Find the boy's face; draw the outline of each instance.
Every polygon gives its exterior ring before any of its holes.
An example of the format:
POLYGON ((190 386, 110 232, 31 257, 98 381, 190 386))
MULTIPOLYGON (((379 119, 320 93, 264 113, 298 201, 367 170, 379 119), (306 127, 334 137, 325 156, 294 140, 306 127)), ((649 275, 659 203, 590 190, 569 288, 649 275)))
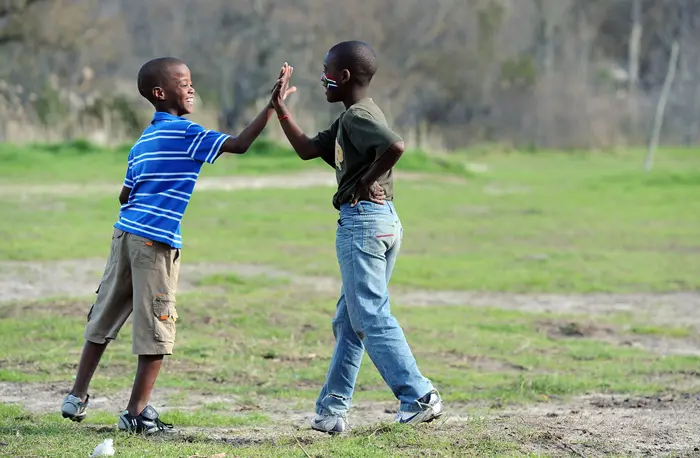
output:
POLYGON ((179 116, 190 114, 194 111, 195 95, 195 90, 192 84, 190 71, 188 67, 183 64, 169 66, 168 72, 169 77, 164 83, 163 88, 155 88, 154 91, 157 99, 162 101, 177 112, 179 116))
POLYGON ((345 75, 346 71, 338 68, 336 64, 337 61, 334 57, 329 51, 324 58, 323 73, 321 79, 323 85, 325 89, 325 94, 328 102, 333 103, 342 101, 344 93, 345 75))

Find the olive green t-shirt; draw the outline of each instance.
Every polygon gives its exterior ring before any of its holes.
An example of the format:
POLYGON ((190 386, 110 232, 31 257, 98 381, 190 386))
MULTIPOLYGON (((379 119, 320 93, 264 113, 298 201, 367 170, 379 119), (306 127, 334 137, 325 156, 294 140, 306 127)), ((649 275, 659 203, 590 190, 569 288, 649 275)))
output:
MULTIPOLYGON (((391 130, 382 111, 369 97, 361 100, 349 108, 326 130, 318 133, 311 141, 322 150, 322 159, 336 170, 338 189, 333 199, 333 205, 338 210, 342 204, 351 202, 357 183, 367 171, 376 159, 385 153, 394 142, 402 141, 401 137, 391 130)), ((394 200, 393 172, 389 170, 377 180, 384 190, 387 200, 394 200)))

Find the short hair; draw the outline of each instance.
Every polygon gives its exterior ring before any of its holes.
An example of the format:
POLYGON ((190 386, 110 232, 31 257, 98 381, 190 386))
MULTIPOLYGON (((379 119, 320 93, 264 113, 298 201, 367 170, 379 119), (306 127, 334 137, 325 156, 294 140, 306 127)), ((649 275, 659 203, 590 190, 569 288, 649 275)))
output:
POLYGON ((143 65, 138 72, 137 83, 139 92, 143 97, 152 102, 153 98, 152 91, 154 87, 162 87, 170 76, 169 70, 171 66, 185 64, 181 60, 171 57, 163 57, 150 60, 143 65))
POLYGON ((339 69, 348 69, 351 74, 351 78, 355 78, 358 84, 362 86, 368 86, 377 70, 377 61, 376 54, 370 45, 364 42, 354 40, 341 42, 333 46, 329 52, 333 54, 336 59, 336 63, 339 69))

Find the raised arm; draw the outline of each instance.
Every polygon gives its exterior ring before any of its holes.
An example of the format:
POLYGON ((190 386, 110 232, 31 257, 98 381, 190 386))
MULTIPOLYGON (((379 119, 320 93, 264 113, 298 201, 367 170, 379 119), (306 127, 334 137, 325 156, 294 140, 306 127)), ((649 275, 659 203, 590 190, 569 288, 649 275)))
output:
MULTIPOLYGON (((238 136, 229 136, 223 143, 219 151, 219 154, 223 153, 242 154, 246 153, 252 144, 259 136, 262 132, 275 111, 271 100, 268 105, 242 130, 238 136)), ((282 101, 297 90, 296 87, 289 87, 289 80, 293 72, 293 68, 286 63, 282 67, 277 83, 275 87, 283 81, 285 82, 284 89, 279 96, 282 101)))
POLYGON ((333 163, 326 160, 327 152, 325 146, 319 141, 317 137, 313 139, 307 136, 294 121, 291 116, 291 113, 285 103, 285 94, 290 83, 291 71, 286 76, 279 79, 272 92, 271 103, 275 110, 281 125, 282 129, 291 145, 299 157, 303 160, 309 160, 321 157, 333 167, 333 163))

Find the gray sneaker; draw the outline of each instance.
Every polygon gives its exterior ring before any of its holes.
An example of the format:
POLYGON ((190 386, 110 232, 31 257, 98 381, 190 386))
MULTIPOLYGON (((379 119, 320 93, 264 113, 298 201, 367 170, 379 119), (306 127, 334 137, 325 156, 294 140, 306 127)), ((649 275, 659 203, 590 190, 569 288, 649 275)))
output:
POLYGON ((422 410, 415 412, 406 412, 400 410, 397 414, 395 421, 396 423, 409 424, 414 424, 433 421, 441 416, 443 412, 443 407, 441 398, 439 394, 436 390, 432 391, 416 401, 422 410))
POLYGON ((311 428, 314 430, 331 434, 339 434, 343 432, 348 428, 347 421, 343 417, 336 415, 322 415, 316 414, 314 418, 311 421, 311 428))
POLYGON ((157 433, 177 433, 172 424, 165 423, 161 421, 157 412, 152 406, 148 405, 144 409, 138 416, 132 416, 126 411, 122 412, 118 421, 118 428, 122 431, 149 435, 157 433))
POLYGON ((87 406, 89 401, 89 394, 84 402, 79 398, 69 393, 64 400, 61 409, 63 418, 68 418, 75 422, 80 422, 85 419, 87 406))

